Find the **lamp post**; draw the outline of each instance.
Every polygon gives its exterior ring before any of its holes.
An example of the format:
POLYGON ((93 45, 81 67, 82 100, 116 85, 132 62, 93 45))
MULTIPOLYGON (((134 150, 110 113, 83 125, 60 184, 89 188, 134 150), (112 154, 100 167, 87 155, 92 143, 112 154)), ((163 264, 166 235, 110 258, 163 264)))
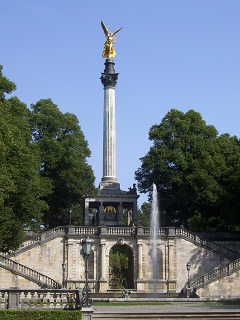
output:
POLYGON ((187 285, 189 289, 190 287, 190 280, 189 275, 191 264, 188 262, 186 265, 187 270, 188 274, 188 280, 187 285))
POLYGON ((82 307, 86 308, 91 306, 92 302, 91 295, 91 290, 88 284, 88 272, 89 274, 88 265, 88 260, 90 256, 92 247, 92 242, 94 241, 87 236, 86 237, 86 238, 81 241, 82 248, 83 252, 83 254, 85 257, 85 270, 86 278, 84 287, 82 291, 81 303, 82 307))
POLYGON ((65 283, 66 285, 65 280, 65 276, 66 264, 64 261, 62 264, 63 279, 62 284, 63 288, 65 288, 65 283))

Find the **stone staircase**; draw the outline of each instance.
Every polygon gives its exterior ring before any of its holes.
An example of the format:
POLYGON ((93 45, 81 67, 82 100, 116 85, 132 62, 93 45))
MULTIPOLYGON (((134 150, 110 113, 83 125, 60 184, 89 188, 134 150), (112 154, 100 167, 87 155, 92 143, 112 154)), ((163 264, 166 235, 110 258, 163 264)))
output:
POLYGON ((145 305, 138 301, 138 304, 130 304, 116 305, 111 304, 108 306, 93 306, 94 311, 93 316, 93 320, 98 319, 118 320, 131 319, 138 319, 145 320, 149 319, 168 320, 170 319, 175 320, 182 319, 197 320, 220 319, 224 320, 231 319, 240 319, 240 314, 239 305, 233 305, 227 301, 223 304, 213 305, 207 304, 203 301, 201 302, 197 299, 191 299, 195 301, 186 300, 180 302, 175 299, 168 299, 168 302, 163 299, 159 303, 145 305))
POLYGON ((191 281, 190 282, 190 287, 198 289, 198 288, 203 287, 220 279, 225 277, 229 276, 235 272, 239 271, 240 269, 240 259, 237 259, 224 266, 218 268, 195 279, 191 281))
MULTIPOLYGON (((0 255, 0 267, 4 268, 16 274, 18 274, 38 284, 42 287, 49 288, 60 288, 61 286, 59 283, 45 275, 12 260, 10 259, 22 252, 23 252, 47 242, 58 237, 62 237, 72 228, 70 232, 81 235, 88 233, 98 234, 99 228, 77 226, 73 227, 60 226, 44 232, 22 243, 21 247, 15 251, 6 254, 2 253, 0 255)), ((167 237, 171 236, 175 237, 182 238, 200 247, 208 250, 231 261, 231 262, 224 266, 218 268, 195 279, 190 282, 190 287, 200 288, 208 284, 230 275, 240 269, 240 254, 223 246, 209 240, 184 228, 160 228, 158 233, 160 237, 167 237)), ((107 229, 107 233, 113 234, 112 229, 119 229, 118 233, 124 231, 124 235, 126 236, 126 229, 132 229, 130 228, 118 227, 114 228, 112 227, 107 229)), ((151 235, 151 228, 142 228, 144 235, 151 235)), ((138 232, 137 229, 135 234, 127 232, 127 236, 136 236, 138 232)))
POLYGON ((1 253, 1 255, 5 256, 9 258, 10 258, 17 255, 22 252, 27 251, 30 249, 40 245, 54 239, 58 237, 62 237, 64 236, 66 231, 66 227, 65 227, 60 226, 44 232, 43 232, 23 242, 20 247, 17 250, 8 252, 9 253, 1 253))
MULTIPOLYGON (((240 254, 228 248, 211 241, 201 236, 186 229, 182 228, 159 228, 158 236, 168 237, 170 234, 169 230, 173 230, 172 236, 175 236, 179 238, 182 238, 200 247, 204 248, 221 256, 231 261, 240 258, 240 254)), ((49 241, 57 237, 63 237, 68 231, 69 226, 60 226, 44 232, 28 240, 23 242, 20 248, 15 251, 6 254, 2 254, 10 258, 22 252, 30 249, 41 244, 49 241)), ((132 232, 132 228, 126 227, 112 227, 107 229, 107 234, 117 234, 126 236, 132 236, 137 235, 137 233, 133 234, 132 232)), ((98 234, 99 232, 98 228, 78 226, 74 226, 73 229, 74 234, 80 234, 78 235, 89 234, 98 234)), ((144 235, 151 235, 151 228, 143 228, 144 235)))
POLYGON ((49 277, 37 271, 15 261, 10 258, 14 257, 22 252, 27 251, 33 248, 58 237, 61 237, 65 235, 65 227, 58 227, 42 233, 31 238, 27 240, 22 243, 20 248, 14 251, 11 251, 7 253, 0 253, 0 267, 1 267, 13 273, 21 276, 35 283, 37 283, 40 287, 44 288, 53 289, 57 289, 61 288, 61 284, 49 277))
POLYGON ((220 312, 216 311, 211 313, 209 312, 204 312, 198 313, 200 312, 180 313, 161 313, 163 312, 154 313, 148 312, 150 313, 123 313, 119 314, 113 313, 106 313, 94 312, 93 315, 93 320, 97 319, 118 320, 132 319, 137 320, 135 319, 147 320, 151 319, 162 320, 170 320, 168 319, 177 320, 187 319, 192 320, 210 320, 208 319, 217 320, 215 319, 225 320, 229 319, 231 320, 240 319, 240 314, 237 312, 229 311, 231 312, 220 312))
POLYGON ((175 231, 177 236, 182 238, 210 251, 230 260, 231 262, 225 265, 215 269, 197 278, 190 281, 190 287, 198 289, 225 277, 229 276, 240 269, 240 255, 239 253, 221 245, 215 243, 188 230, 184 229, 177 228, 175 231))
POLYGON ((0 255, 0 267, 10 271, 15 274, 19 275, 33 282, 38 284, 41 287, 51 289, 59 289, 62 287, 61 286, 58 282, 47 276, 22 264, 12 260, 9 258, 0 255))
POLYGON ((58 282, 47 276, 38 272, 38 271, 32 269, 22 264, 16 262, 4 256, 0 255, 0 267, 1 267, 13 273, 21 276, 33 282, 38 284, 40 287, 52 289, 56 289, 61 288, 61 286, 58 282))
POLYGON ((240 258, 240 254, 239 253, 228 248, 211 241, 201 236, 186 229, 181 228, 177 228, 176 227, 175 232, 176 237, 180 237, 198 246, 206 249, 223 257, 226 258, 231 261, 240 258))

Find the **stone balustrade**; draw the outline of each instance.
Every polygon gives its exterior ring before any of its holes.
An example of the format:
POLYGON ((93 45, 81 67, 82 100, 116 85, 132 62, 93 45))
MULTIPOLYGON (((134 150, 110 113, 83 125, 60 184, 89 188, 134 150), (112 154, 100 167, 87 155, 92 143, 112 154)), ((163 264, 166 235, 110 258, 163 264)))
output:
POLYGON ((47 290, 43 289, 35 290, 19 290, 17 287, 12 289, 0 290, 0 309, 46 309, 74 309, 77 307, 76 302, 77 291, 73 290, 47 290))
POLYGON ((56 288, 60 288, 61 286, 58 282, 51 278, 41 273, 15 261, 8 258, 0 255, 0 265, 13 272, 16 274, 25 275, 25 277, 43 286, 48 287, 56 288))
POLYGON ((205 274, 198 278, 190 282, 190 286, 193 287, 198 288, 203 287, 206 285, 224 277, 229 276, 234 272, 240 270, 240 259, 238 259, 224 266, 218 268, 206 274, 205 274))
MULTIPOLYGON (((139 226, 134 227, 124 226, 75 226, 71 225, 56 228, 42 233, 23 243, 22 247, 16 253, 30 249, 34 252, 33 247, 36 246, 39 251, 43 250, 44 246, 48 246, 48 241, 55 241, 56 244, 59 244, 62 237, 67 236, 78 241, 87 235, 93 238, 97 248, 98 237, 103 241, 112 241, 114 244, 117 238, 117 243, 126 243, 124 242, 133 243, 137 241, 138 249, 138 253, 140 257, 139 261, 142 261, 142 249, 141 244, 145 241, 149 242, 152 233, 152 229, 139 226)), ((195 287, 200 288, 221 278, 223 278, 236 271, 240 270, 240 260, 236 260, 239 255, 238 253, 227 248, 210 241, 204 237, 182 228, 159 228, 158 233, 158 237, 162 240, 161 244, 168 243, 168 247, 163 247, 167 250, 170 250, 172 241, 177 238, 184 239, 202 248, 207 249, 228 259, 230 263, 223 267, 221 267, 199 277, 191 282, 191 287, 195 287)), ((38 267, 34 265, 30 268, 25 265, 18 262, 14 259, 10 259, 12 255, 4 255, 0 254, 0 267, 9 271, 18 276, 22 277, 35 283, 46 290, 52 290, 69 287, 70 288, 81 288, 81 281, 82 277, 72 277, 71 260, 68 263, 68 271, 71 276, 66 276, 66 262, 64 264, 65 268, 62 272, 61 265, 61 261, 57 264, 58 275, 63 272, 62 279, 58 278, 58 282, 54 280, 56 275, 50 273, 51 278, 37 271, 38 267)), ((93 292, 97 291, 99 283, 95 279, 96 283, 93 286, 93 292)), ((101 242, 101 249, 104 255, 104 246, 101 242)), ((105 261, 102 262, 102 270, 104 270, 104 265, 105 261)), ((70 249, 72 249, 73 242, 70 242, 70 249)), ((102 275, 103 283, 107 281, 102 275)), ((139 279, 142 280, 142 274, 140 273, 139 279)), ((81 269, 82 274, 84 269, 82 264, 81 269)), ((19 285, 17 282, 10 285, 19 285)), ((95 272, 100 272, 99 270, 95 269, 95 272)), ((171 266, 175 265, 171 262, 171 266)), ((78 265, 76 269, 78 273, 78 265)))

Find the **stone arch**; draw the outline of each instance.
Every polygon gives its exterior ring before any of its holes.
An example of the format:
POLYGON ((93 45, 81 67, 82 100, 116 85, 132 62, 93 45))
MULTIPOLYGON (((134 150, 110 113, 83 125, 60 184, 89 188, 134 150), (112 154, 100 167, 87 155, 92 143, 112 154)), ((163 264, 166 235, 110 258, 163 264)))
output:
POLYGON ((149 254, 148 254, 150 258, 149 260, 150 264, 152 278, 154 278, 154 273, 156 279, 163 279, 163 256, 162 251, 158 248, 156 248, 155 253, 156 251, 156 255, 155 259, 153 256, 154 252, 154 249, 153 248, 149 250, 149 254), (154 259, 156 263, 155 266, 154 268, 154 259), (155 267, 155 271, 154 269, 155 267))
POLYGON ((125 288, 132 289, 134 288, 134 256, 132 248, 127 244, 120 244, 116 243, 118 244, 113 245, 109 251, 109 287, 113 289, 121 289, 125 288))

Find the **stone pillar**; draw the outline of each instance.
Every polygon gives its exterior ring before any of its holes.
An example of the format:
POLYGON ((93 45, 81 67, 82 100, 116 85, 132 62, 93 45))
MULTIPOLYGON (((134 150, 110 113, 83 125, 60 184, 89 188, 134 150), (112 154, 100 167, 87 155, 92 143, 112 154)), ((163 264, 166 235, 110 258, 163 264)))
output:
POLYGON ((119 225, 123 225, 123 207, 121 201, 118 207, 118 221, 119 225))
POLYGON ((136 226, 138 224, 138 220, 137 209, 137 199, 138 198, 134 199, 133 206, 133 222, 136 226))
POLYGON ((104 208, 103 203, 102 201, 99 207, 99 225, 103 225, 104 223, 104 208))
POLYGON ((105 275, 105 253, 106 239, 102 239, 100 240, 101 252, 101 269, 100 280, 106 280, 105 275))
POLYGON ((8 293, 8 309, 18 309, 19 307, 19 295, 20 293, 19 288, 15 287, 9 288, 13 290, 9 290, 8 293))
POLYGON ((67 280, 69 279, 73 279, 73 263, 72 265, 73 257, 73 241, 69 239, 67 241, 67 280))
POLYGON ((99 292, 106 292, 107 288, 107 281, 105 271, 106 270, 105 265, 106 264, 105 259, 106 253, 105 249, 106 245, 106 239, 100 239, 101 253, 100 270, 99 290, 99 292))
POLYGON ((89 225, 89 200, 85 198, 85 204, 84 219, 84 223, 85 227, 87 225, 89 225))
POLYGON ((104 122, 103 145, 103 179, 112 181, 116 183, 116 137, 115 114, 115 89, 111 87, 106 87, 104 91, 104 122))
POLYGON ((81 309, 82 315, 82 320, 92 320, 93 318, 93 314, 94 310, 90 307, 90 308, 85 307, 81 309))
POLYGON ((143 258, 142 253, 142 240, 137 240, 138 252, 138 279, 142 279, 143 278, 142 267, 143 269, 142 262, 143 258))
POLYGON ((114 63, 113 59, 106 59, 104 72, 101 77, 101 81, 104 86, 104 112, 103 135, 103 176, 100 185, 101 188, 108 187, 121 188, 117 182, 116 173, 116 136, 115 113, 115 87, 119 73, 115 73, 114 67, 114 63))
POLYGON ((175 292, 176 290, 176 281, 174 277, 174 271, 175 267, 174 262, 174 239, 169 239, 168 244, 168 281, 167 279, 168 287, 168 292, 175 292))
POLYGON ((138 292, 143 292, 145 289, 145 282, 143 278, 143 265, 142 263, 143 259, 142 248, 143 244, 142 240, 137 239, 138 253, 137 261, 138 265, 138 277, 136 283, 137 288, 136 288, 138 292))

